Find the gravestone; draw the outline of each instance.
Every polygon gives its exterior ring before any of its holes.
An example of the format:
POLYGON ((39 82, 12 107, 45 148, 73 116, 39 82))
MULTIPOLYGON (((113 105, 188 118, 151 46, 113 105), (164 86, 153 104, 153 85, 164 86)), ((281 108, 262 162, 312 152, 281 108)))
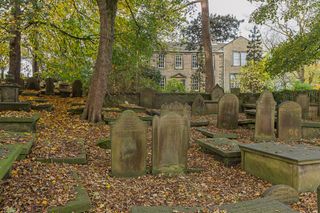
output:
POLYGON ((128 110, 122 113, 120 117, 113 126, 111 136, 111 153, 112 175, 119 177, 130 177, 139 176, 145 174, 146 170, 146 158, 147 154, 146 145, 146 133, 147 129, 145 124, 138 117, 135 112, 128 110))
POLYGON ((189 141, 189 123, 186 117, 178 114, 174 112, 170 112, 163 115, 154 117, 153 122, 153 147, 152 151, 153 155, 152 162, 153 167, 152 170, 154 174, 160 173, 173 174, 177 174, 182 173, 186 170, 187 166, 187 153, 189 141))
POLYGON ((140 93, 140 105, 146 108, 153 108, 154 106, 154 101, 156 93, 153 89, 148 88, 144 88, 140 93))
POLYGON ((301 107, 298 103, 291 101, 286 101, 279 105, 278 112, 278 121, 277 126, 278 124, 277 130, 279 139, 287 141, 300 139, 302 134, 301 121, 301 116, 302 112, 301 107))
POLYGON ((45 93, 47 95, 54 95, 54 88, 55 90, 54 80, 52 78, 48 78, 44 81, 46 82, 45 93))
POLYGON ((26 89, 31 90, 40 90, 40 83, 38 78, 32 77, 28 79, 27 78, 27 82, 26 89))
POLYGON ((232 94, 226 94, 220 99, 218 109, 218 115, 217 126, 218 128, 229 129, 235 129, 238 127, 239 107, 239 101, 236 95, 232 94))
POLYGON ((206 114, 206 105, 203 98, 199 93, 194 100, 192 104, 192 114, 197 115, 202 115, 206 114))
POLYGON ((167 113, 171 112, 175 112, 180 115, 186 117, 189 121, 190 123, 191 117, 191 108, 188 104, 184 104, 177 102, 172 102, 174 103, 164 104, 161 106, 160 115, 162 116, 166 114, 167 113))
POLYGON ((290 205, 299 201, 299 194, 296 189, 293 188, 287 185, 285 185, 279 184, 281 185, 275 185, 266 190, 262 195, 262 197, 270 197, 282 203, 290 205))
POLYGON ((222 96, 224 95, 224 91, 222 87, 220 87, 217 83, 216 85, 213 89, 211 93, 211 100, 214 101, 219 101, 222 96))
POLYGON ((83 93, 83 86, 81 80, 75 80, 72 85, 72 97, 82 97, 83 93))
POLYGON ((69 97, 71 93, 70 89, 70 85, 67 83, 61 83, 59 84, 59 88, 60 96, 64 98, 65 98, 69 97))
POLYGON ((274 127, 275 123, 275 109, 276 103, 271 92, 267 91, 264 91, 260 96, 257 102, 256 113, 255 131, 255 135, 254 137, 256 141, 271 141, 275 139, 275 131, 274 127))
POLYGON ((299 94, 296 99, 296 102, 301 106, 302 114, 302 119, 308 119, 309 114, 310 100, 308 95, 306 94, 299 94))
POLYGON ((11 83, 0 84, 0 102, 19 102, 19 88, 20 88, 17 84, 11 83))

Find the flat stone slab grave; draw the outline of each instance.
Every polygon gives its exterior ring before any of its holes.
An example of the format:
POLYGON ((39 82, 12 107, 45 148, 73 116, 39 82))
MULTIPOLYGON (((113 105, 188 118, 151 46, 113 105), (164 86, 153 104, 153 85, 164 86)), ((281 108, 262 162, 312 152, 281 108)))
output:
POLYGON ((220 138, 237 139, 238 137, 238 135, 237 134, 229 133, 225 134, 227 133, 213 133, 204 128, 196 128, 197 131, 201 133, 205 136, 211 138, 220 138))
POLYGON ((239 143, 237 141, 228 139, 226 138, 207 138, 205 139, 200 139, 196 141, 200 146, 204 152, 208 153, 213 154, 214 158, 224 163, 225 166, 231 166, 240 163, 241 159, 241 155, 239 147, 239 143))
POLYGON ((297 145, 291 145, 275 143, 259 143, 255 144, 239 144, 241 152, 241 168, 253 175, 261 178, 275 184, 285 184, 295 188, 298 192, 315 191, 320 182, 320 147, 314 146, 309 146, 301 144, 297 145))
POLYGON ((28 113, 31 109, 31 104, 28 102, 1 102, 0 105, 0 111, 28 111, 28 113))
POLYGON ((14 162, 19 156, 22 151, 22 145, 10 144, 6 145, 0 145, 0 180, 2 180, 7 174, 11 169, 12 165, 14 162))
POLYGON ((193 207, 187 208, 189 207, 176 207, 158 206, 136 206, 132 207, 130 212, 133 213, 164 213, 181 212, 188 213, 201 212, 201 208, 193 207))
POLYGON ((48 158, 46 157, 39 157, 35 159, 38 161, 44 163, 59 163, 74 164, 78 164, 82 165, 87 163, 87 157, 83 142, 78 142, 80 143, 82 148, 81 149, 81 153, 75 156, 71 157, 55 157, 53 156, 48 158))
POLYGON ((29 117, 1 117, 0 120, 0 128, 1 130, 19 132, 36 132, 36 124, 39 119, 40 119, 40 115, 38 114, 33 115, 35 116, 29 117))
POLYGON ((245 201, 233 204, 227 204, 220 207, 220 210, 225 210, 229 213, 258 213, 256 212, 263 213, 298 213, 290 208, 284 204, 278 201, 268 198, 258 198, 258 199, 247 201, 245 201))

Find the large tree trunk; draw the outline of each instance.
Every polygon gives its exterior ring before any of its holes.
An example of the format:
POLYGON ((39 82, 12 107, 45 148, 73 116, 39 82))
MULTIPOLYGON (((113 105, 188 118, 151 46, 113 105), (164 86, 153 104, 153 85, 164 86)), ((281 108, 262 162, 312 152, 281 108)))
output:
POLYGON ((203 0, 201 1, 202 15, 202 40, 204 49, 205 57, 205 66, 204 66, 206 77, 206 84, 205 88, 206 92, 211 92, 212 89, 215 83, 214 76, 213 61, 212 52, 212 48, 210 34, 209 12, 209 9, 208 0, 203 0))
POLYGON ((20 21, 21 10, 19 0, 13 0, 12 3, 13 5, 12 10, 12 14, 15 21, 12 25, 11 31, 12 37, 10 40, 9 45, 10 48, 9 53, 9 72, 14 78, 15 83, 20 83, 20 79, 21 61, 21 48, 20 44, 21 42, 20 21))
POLYGON ((107 75, 112 69, 112 48, 114 37, 114 26, 117 8, 117 4, 118 0, 97 0, 98 5, 99 9, 100 19, 100 37, 99 48, 94 70, 91 80, 89 90, 88 97, 86 101, 86 106, 82 116, 83 119, 86 119, 90 122, 96 122, 101 121, 101 112, 103 104, 107 89, 107 75))

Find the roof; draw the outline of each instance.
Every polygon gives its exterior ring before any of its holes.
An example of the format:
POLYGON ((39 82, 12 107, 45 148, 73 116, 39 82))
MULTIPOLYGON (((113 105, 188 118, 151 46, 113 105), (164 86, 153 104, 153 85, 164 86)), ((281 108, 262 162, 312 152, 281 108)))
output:
MULTIPOLYGON (((167 52, 186 52, 193 53, 199 52, 198 49, 192 50, 188 50, 187 48, 187 44, 173 43, 173 42, 171 43, 167 43, 166 53, 167 52)), ((244 39, 248 40, 248 39, 242 36, 240 36, 228 42, 224 43, 212 43, 212 51, 215 52, 224 52, 223 47, 229 44, 230 44, 236 40, 240 39, 244 39)))

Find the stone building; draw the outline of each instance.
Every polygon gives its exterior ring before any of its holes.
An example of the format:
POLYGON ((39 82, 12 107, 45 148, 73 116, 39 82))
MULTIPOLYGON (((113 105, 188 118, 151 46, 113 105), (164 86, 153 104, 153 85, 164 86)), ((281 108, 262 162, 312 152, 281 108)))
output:
MULTIPOLYGON (((185 46, 177 45, 171 45, 166 52, 155 52, 151 60, 151 65, 159 69, 162 75, 162 79, 160 86, 164 88, 167 82, 171 79, 176 79, 182 82, 185 86, 187 91, 203 91, 205 78, 202 74, 199 74, 199 62, 203 54, 201 54, 196 50, 186 50, 185 46)), ((239 88, 239 83, 238 79, 241 66, 245 66, 246 62, 248 39, 241 36, 227 43, 216 43, 212 44, 213 51, 213 55, 215 83, 217 83, 227 91, 231 88, 239 88)))

